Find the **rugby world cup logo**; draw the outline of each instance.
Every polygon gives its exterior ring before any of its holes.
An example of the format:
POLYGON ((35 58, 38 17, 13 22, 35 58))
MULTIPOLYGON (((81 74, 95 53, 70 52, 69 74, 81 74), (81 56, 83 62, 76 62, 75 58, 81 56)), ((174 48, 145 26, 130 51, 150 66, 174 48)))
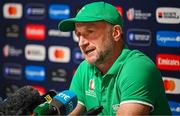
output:
POLYGON ((89 86, 90 90, 94 90, 95 88, 95 83, 94 79, 91 79, 89 82, 89 86))

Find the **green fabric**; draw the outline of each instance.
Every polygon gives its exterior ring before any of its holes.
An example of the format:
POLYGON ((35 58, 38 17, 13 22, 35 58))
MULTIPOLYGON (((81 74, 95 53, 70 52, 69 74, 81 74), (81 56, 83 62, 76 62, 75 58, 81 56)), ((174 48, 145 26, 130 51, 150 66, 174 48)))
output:
POLYGON ((103 2, 94 2, 86 5, 82 8, 80 10, 77 14, 75 18, 66 19, 60 22, 58 26, 58 28, 62 31, 73 31, 75 28, 75 22, 87 22, 102 21, 106 21, 114 25, 119 25, 123 26, 123 20, 119 13, 113 5, 103 2))
POLYGON ((71 83, 70 90, 74 91, 77 95, 79 101, 85 105, 87 111, 92 108, 98 106, 102 105, 104 107, 103 112, 99 115, 115 115, 117 110, 121 103, 130 102, 138 102, 152 106, 151 114, 154 115, 164 114, 168 115, 171 114, 165 94, 163 86, 163 82, 159 72, 156 68, 153 62, 146 56, 142 53, 136 50, 130 51, 129 49, 125 48, 115 62, 108 71, 105 75, 102 75, 98 69, 94 66, 88 64, 85 60, 80 64, 73 78, 71 83))

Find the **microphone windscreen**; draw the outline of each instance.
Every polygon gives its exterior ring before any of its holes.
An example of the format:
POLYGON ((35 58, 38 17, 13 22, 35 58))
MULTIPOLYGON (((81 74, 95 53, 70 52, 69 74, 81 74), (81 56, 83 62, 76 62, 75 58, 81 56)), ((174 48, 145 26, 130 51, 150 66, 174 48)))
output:
POLYGON ((41 97, 38 91, 32 87, 30 86, 25 86, 19 89, 13 94, 6 98, 7 99, 3 101, 2 106, 4 114, 9 115, 28 115, 32 113, 34 108, 41 103, 41 97))

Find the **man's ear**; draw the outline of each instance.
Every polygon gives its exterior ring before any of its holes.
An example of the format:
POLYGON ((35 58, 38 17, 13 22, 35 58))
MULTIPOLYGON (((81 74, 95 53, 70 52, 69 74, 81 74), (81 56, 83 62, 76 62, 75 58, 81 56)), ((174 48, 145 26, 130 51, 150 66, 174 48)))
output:
POLYGON ((121 39, 123 33, 122 30, 121 26, 117 25, 113 26, 113 28, 112 35, 115 41, 119 41, 119 39, 121 39))

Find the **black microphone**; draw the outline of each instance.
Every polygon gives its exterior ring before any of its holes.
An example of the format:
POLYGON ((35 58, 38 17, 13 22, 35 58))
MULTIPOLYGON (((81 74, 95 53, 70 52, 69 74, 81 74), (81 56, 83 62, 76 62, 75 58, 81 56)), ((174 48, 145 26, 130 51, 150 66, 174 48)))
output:
POLYGON ((0 114, 5 115, 29 115, 33 113, 33 109, 38 105, 41 103, 41 99, 42 99, 38 91, 32 87, 30 86, 25 86, 19 89, 13 94, 8 97, 1 103, 0 109, 0 111, 1 109, 0 114))
POLYGON ((41 96, 41 103, 48 102, 52 100, 55 95, 57 95, 57 92, 55 90, 51 90, 41 96))
POLYGON ((52 90, 50 90, 50 91, 43 95, 41 97, 42 101, 41 99, 42 103, 42 104, 39 105, 33 110, 34 116, 39 116, 44 115, 47 111, 48 109, 49 111, 49 104, 55 95, 57 94, 56 91, 52 90))
POLYGON ((88 112, 84 113, 84 116, 89 115, 97 115, 102 112, 103 108, 103 106, 97 106, 97 107, 90 109, 88 112))

